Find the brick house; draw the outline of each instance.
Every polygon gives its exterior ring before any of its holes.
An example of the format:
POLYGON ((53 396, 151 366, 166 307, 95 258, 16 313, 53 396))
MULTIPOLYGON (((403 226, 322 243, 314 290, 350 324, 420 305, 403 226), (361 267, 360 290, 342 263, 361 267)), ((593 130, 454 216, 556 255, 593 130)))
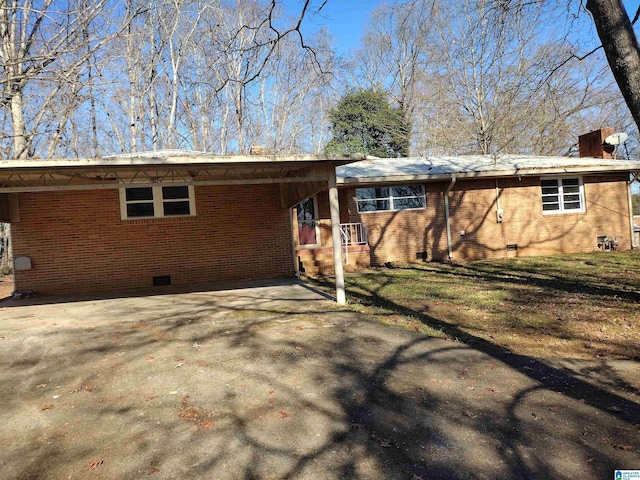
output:
POLYGON ((586 251, 609 247, 632 248, 632 226, 629 190, 630 172, 640 172, 640 162, 613 160, 603 147, 604 131, 596 131, 589 136, 602 158, 483 156, 396 159, 331 158, 320 156, 224 156, 175 151, 125 155, 95 159, 0 161, 0 221, 11 221, 16 290, 34 290, 44 294, 92 293, 164 285, 191 285, 292 276, 297 272, 335 272, 337 301, 345 302, 343 268, 352 269, 385 263, 451 259, 455 260, 586 251), (345 244, 334 251, 333 244, 345 244))
MULTIPOLYGON (((334 191, 336 200, 328 209, 339 219, 335 167, 353 160, 309 155, 282 157, 260 155, 231 157, 178 151, 146 153, 96 159, 0 161, 0 221, 11 222, 16 290, 33 290, 43 294, 87 293, 166 285, 194 285, 218 281, 255 280, 294 275, 295 267, 292 246, 291 207, 319 189, 334 191)), ((344 287, 338 281, 337 300, 344 302, 344 287)), ((339 227, 336 221, 335 238, 340 239, 339 227)), ((338 271, 341 266, 338 250, 338 271)))
MULTIPOLYGON (((640 162, 612 159, 612 150, 603 141, 613 130, 602 129, 580 137, 581 158, 514 155, 438 157, 394 159, 369 159, 338 167, 337 172, 340 201, 342 245, 347 271, 389 262, 458 261, 491 258, 585 252, 608 248, 629 249, 634 246, 630 195, 631 172, 640 172, 640 162)), ((333 244, 329 234, 328 203, 324 191, 296 206, 294 217, 297 270, 310 274, 331 273, 333 244), (309 235, 310 225, 316 229, 315 235, 309 235)))

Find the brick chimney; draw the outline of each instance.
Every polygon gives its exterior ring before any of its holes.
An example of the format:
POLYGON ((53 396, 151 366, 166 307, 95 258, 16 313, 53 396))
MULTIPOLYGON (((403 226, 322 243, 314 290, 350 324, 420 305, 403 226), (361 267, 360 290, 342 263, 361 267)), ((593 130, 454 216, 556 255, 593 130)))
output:
POLYGON ((608 136, 614 133, 614 129, 606 127, 579 136, 579 157, 590 157, 608 159, 613 159, 614 145, 605 144, 604 139, 608 136))

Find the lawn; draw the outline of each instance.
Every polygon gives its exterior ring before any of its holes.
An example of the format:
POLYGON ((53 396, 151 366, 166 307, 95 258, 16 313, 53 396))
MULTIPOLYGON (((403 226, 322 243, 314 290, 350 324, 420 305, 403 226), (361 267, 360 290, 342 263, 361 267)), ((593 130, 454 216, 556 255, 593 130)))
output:
MULTIPOLYGON (((347 277, 347 298, 356 308, 386 324, 393 324, 431 335, 469 343, 488 342, 496 347, 518 354, 541 358, 559 357, 574 359, 640 359, 640 254, 629 252, 614 253, 596 253, 483 261, 460 264, 425 263, 373 269, 347 277)), ((317 280, 319 285, 326 285, 327 280, 317 280)))

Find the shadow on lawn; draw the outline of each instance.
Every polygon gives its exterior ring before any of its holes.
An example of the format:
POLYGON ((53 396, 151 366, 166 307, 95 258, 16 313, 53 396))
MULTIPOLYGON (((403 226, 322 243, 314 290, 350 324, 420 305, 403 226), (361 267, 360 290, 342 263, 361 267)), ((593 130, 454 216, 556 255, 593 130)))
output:
MULTIPOLYGON (((634 434, 626 432, 628 417, 637 413, 637 405, 574 380, 570 385, 564 373, 522 357, 517 362, 498 348, 458 335, 467 345, 412 334, 361 319, 348 309, 315 307, 296 311, 275 309, 255 292, 246 291, 243 306, 232 306, 200 294, 183 297, 184 310, 168 312, 169 297, 156 297, 148 303, 111 301, 91 314, 101 322, 61 326, 45 333, 46 341, 26 340, 0 359, 0 399, 10 420, 0 437, 2 470, 15 478, 46 478, 87 474, 86 463, 103 458, 102 474, 112 478, 141 478, 154 472, 154 478, 318 479, 377 478, 381 479, 474 478, 606 478, 613 468, 624 468, 627 452, 615 450, 601 438, 611 437, 624 446, 634 434), (55 409, 34 415, 56 390, 35 388, 44 383, 61 386, 55 409), (587 405, 570 399, 583 397, 565 390, 575 385, 586 390, 587 405), (82 384, 96 388, 91 392, 74 392, 82 384), (15 437, 18 421, 30 425, 15 437), (561 397, 546 397, 550 390, 563 393, 561 397), (166 391, 176 388, 180 394, 171 396, 166 391), (105 321, 107 312, 119 320, 105 321), (615 404, 622 412, 606 410, 615 404), (590 397, 603 396, 600 403, 590 397)), ((411 312, 437 328, 447 323, 411 312)))
MULTIPOLYGON (((587 403, 598 409, 612 414, 624 421, 634 425, 640 417, 640 405, 627 399, 599 388, 579 378, 567 369, 556 368, 538 359, 515 353, 506 348, 464 331, 456 325, 397 303, 377 293, 394 279, 388 276, 377 289, 370 289, 364 294, 350 290, 349 295, 358 300, 394 311, 401 315, 414 317, 424 324, 490 356, 510 366, 548 389, 587 403)), ((565 291, 576 291, 577 284, 572 282, 559 283, 546 281, 541 281, 540 286, 551 287, 570 288, 565 291)), ((509 281, 525 284, 527 279, 509 276, 495 276, 490 278, 494 280, 509 281)), ((600 289, 602 295, 613 294, 622 295, 629 294, 635 299, 639 293, 600 289)), ((454 271, 446 274, 471 276, 467 273, 454 271)), ((638 391, 625 383, 615 386, 638 391)), ((486 272, 478 273, 478 277, 487 278, 486 272)), ((325 280, 319 281, 326 286, 331 286, 325 280)))

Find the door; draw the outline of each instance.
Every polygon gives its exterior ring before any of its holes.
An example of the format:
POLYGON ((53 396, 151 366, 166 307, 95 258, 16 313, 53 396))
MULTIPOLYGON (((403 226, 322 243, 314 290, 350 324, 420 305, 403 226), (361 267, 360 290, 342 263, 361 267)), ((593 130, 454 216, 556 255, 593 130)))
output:
POLYGON ((297 205, 298 237, 299 246, 303 246, 310 247, 319 245, 319 231, 317 219, 317 211, 315 199, 316 198, 312 197, 306 199, 297 205))

